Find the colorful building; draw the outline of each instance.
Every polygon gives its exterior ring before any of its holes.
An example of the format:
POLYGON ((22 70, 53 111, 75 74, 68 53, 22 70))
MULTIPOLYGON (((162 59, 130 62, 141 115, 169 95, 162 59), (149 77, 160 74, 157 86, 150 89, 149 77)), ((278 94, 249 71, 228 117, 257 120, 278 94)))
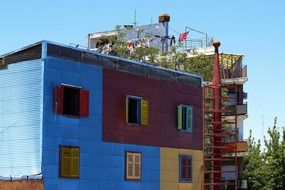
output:
POLYGON ((103 190, 179 190, 190 189, 197 190, 202 189, 203 177, 203 141, 202 136, 203 128, 203 95, 202 78, 198 76, 101 54, 95 52, 45 41, 42 41, 0 57, 0 189, 14 189, 18 188, 54 190, 86 190, 90 189, 103 190))

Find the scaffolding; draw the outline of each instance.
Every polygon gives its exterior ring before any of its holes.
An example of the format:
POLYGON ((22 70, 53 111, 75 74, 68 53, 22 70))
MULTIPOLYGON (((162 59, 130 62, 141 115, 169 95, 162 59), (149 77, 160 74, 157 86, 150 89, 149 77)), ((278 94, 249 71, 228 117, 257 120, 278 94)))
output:
POLYGON ((238 105, 238 92, 237 85, 222 85, 221 80, 219 58, 218 48, 220 44, 219 42, 214 42, 213 44, 215 48, 213 82, 204 86, 204 128, 203 132, 204 140, 203 144, 204 150, 204 181, 203 185, 205 190, 219 190, 226 189, 237 190, 238 184, 238 156, 236 147, 231 145, 239 141, 239 133, 237 125, 237 116, 236 109, 233 109, 233 105, 238 105), (229 182, 222 179, 224 173, 230 173, 234 175, 234 180, 229 182), (230 165, 233 166, 231 171, 226 171, 221 168, 226 165, 230 165))
POLYGON ((214 105, 215 97, 214 86, 208 85, 204 87, 204 156, 204 172, 205 176, 204 183, 204 190, 220 190, 225 188, 230 189, 237 190, 238 184, 238 153, 235 147, 232 142, 239 142, 239 131, 237 125, 237 118, 236 109, 233 109, 231 105, 235 104, 237 102, 237 98, 233 97, 229 97, 227 93, 229 92, 237 94, 237 85, 225 85, 221 86, 221 90, 222 94, 219 99, 221 102, 221 109, 215 109, 214 105), (222 174, 231 173, 235 176, 235 180, 231 182, 224 181, 222 178, 222 174), (223 171, 221 167, 225 165, 229 165, 234 166, 232 171, 223 171), (216 121, 215 118, 219 114, 221 119, 220 121, 216 121))

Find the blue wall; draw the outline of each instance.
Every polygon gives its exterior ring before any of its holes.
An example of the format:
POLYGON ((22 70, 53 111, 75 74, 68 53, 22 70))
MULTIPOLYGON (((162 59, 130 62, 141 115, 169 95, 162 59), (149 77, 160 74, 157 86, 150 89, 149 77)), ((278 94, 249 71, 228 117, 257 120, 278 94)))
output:
POLYGON ((16 63, 8 65, 8 68, 4 70, 0 70, 0 177, 5 177, 9 176, 13 177, 17 177, 25 175, 33 175, 41 173, 41 134, 42 126, 41 119, 42 115, 43 87, 43 64, 41 60, 35 60, 31 61, 28 61, 16 63))
POLYGON ((159 189, 160 177, 160 152, 159 147, 119 144, 102 142, 102 74, 103 70, 99 67, 65 60, 48 57, 45 61, 44 88, 44 98, 43 131, 43 160, 42 165, 45 190, 87 190, 92 189, 101 190, 155 190, 159 189), (54 87, 62 83, 79 86, 89 90, 90 94, 90 108, 89 117, 77 119, 54 114, 54 87), (59 145, 71 145, 80 147, 80 179, 69 179, 59 178, 59 145), (142 153, 142 182, 131 182, 125 181, 125 151, 138 151, 142 153))

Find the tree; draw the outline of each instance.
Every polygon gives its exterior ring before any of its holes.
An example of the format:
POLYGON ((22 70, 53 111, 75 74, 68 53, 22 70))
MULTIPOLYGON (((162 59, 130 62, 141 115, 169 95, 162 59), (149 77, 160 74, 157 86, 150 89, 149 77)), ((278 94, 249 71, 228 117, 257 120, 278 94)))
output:
POLYGON ((268 129, 269 139, 264 139, 265 149, 262 153, 261 148, 261 144, 259 139, 257 143, 253 137, 250 131, 250 136, 248 140, 249 148, 248 156, 246 162, 244 174, 248 179, 248 183, 249 189, 254 190, 285 190, 285 130, 283 127, 282 133, 282 137, 277 128, 277 119, 275 117, 273 127, 268 129))
POLYGON ((270 172, 269 173, 269 180, 268 182, 272 185, 272 189, 275 190, 285 190, 285 129, 283 128, 283 132, 282 139, 280 133, 277 129, 277 118, 274 119, 274 124, 272 129, 270 128, 268 129, 269 139, 264 141, 267 150, 265 153, 266 161, 266 165, 267 163, 270 172))
POLYGON ((260 140, 256 142, 254 138, 252 136, 252 131, 250 131, 250 136, 248 140, 249 149, 248 156, 246 162, 246 166, 244 171, 244 175, 248 178, 248 188, 251 190, 269 190, 271 189, 267 182, 268 182, 267 175, 264 175, 269 171, 267 167, 264 163, 265 163, 264 156, 260 149, 261 145, 260 140))

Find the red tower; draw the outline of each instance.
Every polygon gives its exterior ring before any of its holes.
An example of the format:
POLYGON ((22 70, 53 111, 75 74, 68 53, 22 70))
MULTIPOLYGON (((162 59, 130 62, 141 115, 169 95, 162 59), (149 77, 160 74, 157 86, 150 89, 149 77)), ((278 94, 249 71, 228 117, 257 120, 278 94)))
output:
POLYGON ((212 82, 204 86, 204 172, 205 176, 204 181, 204 190, 221 190, 225 188, 230 189, 237 190, 237 177, 238 173, 237 160, 237 153, 231 150, 230 151, 226 145, 226 142, 228 138, 234 139, 235 142, 238 141, 237 118, 236 110, 232 110, 227 106, 229 101, 237 102, 236 98, 232 99, 233 98, 228 97, 227 93, 230 89, 237 92, 235 85, 222 85, 220 72, 221 68, 219 58, 219 50, 220 42, 214 40, 213 45, 215 49, 214 57, 213 74, 213 78, 212 82), (235 166, 233 171, 229 172, 235 173, 236 179, 233 183, 224 183, 222 177, 223 172, 222 167, 224 163, 230 163, 235 166), (226 120, 225 118, 230 112, 234 119, 231 121, 226 120), (233 130, 230 132, 225 131, 225 128, 230 125, 233 130))

